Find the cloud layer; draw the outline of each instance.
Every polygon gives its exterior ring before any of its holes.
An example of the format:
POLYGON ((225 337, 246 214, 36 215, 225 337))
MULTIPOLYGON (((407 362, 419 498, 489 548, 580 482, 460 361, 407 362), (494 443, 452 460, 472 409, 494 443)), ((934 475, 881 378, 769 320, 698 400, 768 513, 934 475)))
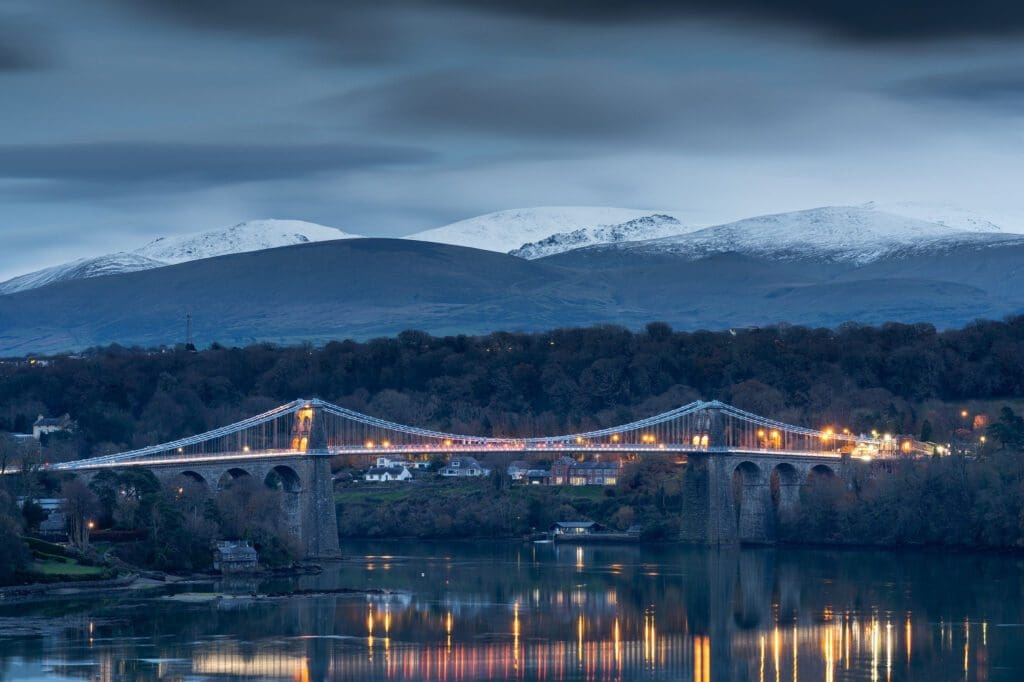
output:
POLYGON ((1008 2, 793 0, 496 0, 482 3, 468 0, 300 0, 96 0, 7 0, 0 16, 0 237, 19 248, 0 252, 0 278, 65 259, 136 246, 156 237, 260 217, 303 218, 365 234, 398 235, 480 213, 526 205, 602 204, 676 210, 702 223, 825 204, 915 200, 957 203, 992 217, 1024 215, 1017 199, 1022 153, 1024 5, 1008 2))

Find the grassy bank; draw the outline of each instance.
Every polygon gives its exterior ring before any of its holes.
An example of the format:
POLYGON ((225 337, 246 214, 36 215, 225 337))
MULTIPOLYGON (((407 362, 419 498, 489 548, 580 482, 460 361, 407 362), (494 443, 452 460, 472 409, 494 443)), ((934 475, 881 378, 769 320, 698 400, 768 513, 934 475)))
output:
POLYGON ((535 530, 547 530, 555 521, 594 520, 613 528, 624 529, 634 524, 640 525, 646 538, 668 537, 678 530, 679 506, 679 470, 650 472, 650 467, 636 467, 615 486, 549 486, 499 485, 493 480, 440 480, 427 478, 407 483, 356 483, 337 492, 335 496, 340 536, 344 537, 491 538, 521 536, 535 530))

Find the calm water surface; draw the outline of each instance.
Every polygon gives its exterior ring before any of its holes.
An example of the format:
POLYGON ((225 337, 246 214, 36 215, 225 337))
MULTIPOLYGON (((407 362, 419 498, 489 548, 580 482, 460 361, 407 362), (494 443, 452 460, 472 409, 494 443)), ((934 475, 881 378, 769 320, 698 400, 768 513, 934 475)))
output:
POLYGON ((224 592, 229 598, 149 592, 66 599, 0 608, 0 675, 1 679, 188 680, 258 679, 262 680, 387 679, 451 681, 489 679, 614 680, 1023 680, 1024 668, 1024 561, 996 556, 805 550, 748 550, 727 552, 673 547, 391 542, 346 544, 350 560, 329 566, 323 574, 286 580, 221 582, 178 589, 196 592, 224 592), (370 594, 314 594, 281 598, 251 598, 251 594, 293 589, 328 590, 342 588, 373 590, 370 594), (13 627, 30 621, 43 632, 17 634, 13 627))

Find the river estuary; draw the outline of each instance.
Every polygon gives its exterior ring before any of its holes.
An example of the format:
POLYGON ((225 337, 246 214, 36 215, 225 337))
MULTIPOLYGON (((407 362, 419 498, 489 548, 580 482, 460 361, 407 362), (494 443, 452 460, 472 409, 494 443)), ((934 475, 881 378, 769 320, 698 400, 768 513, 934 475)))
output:
POLYGON ((346 542, 347 560, 327 565, 322 575, 270 580, 239 579, 150 591, 128 591, 0 606, 0 680, 320 680, 324 679, 423 680, 549 679, 554 680, 838 680, 1024 680, 1024 560, 1015 557, 897 552, 750 549, 723 551, 667 546, 587 546, 509 543, 393 542, 346 542))

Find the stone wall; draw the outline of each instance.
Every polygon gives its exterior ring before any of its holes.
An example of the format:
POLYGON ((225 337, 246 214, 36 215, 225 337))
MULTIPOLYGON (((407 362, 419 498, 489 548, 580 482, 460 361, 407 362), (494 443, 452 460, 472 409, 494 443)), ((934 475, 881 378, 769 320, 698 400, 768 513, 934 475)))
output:
POLYGON ((800 498, 800 491, 813 472, 847 478, 851 465, 848 458, 774 456, 759 453, 700 453, 689 456, 683 490, 683 507, 680 539, 684 542, 713 545, 731 545, 739 543, 766 544, 776 541, 778 515, 796 507, 800 498), (772 483, 774 473, 775 491, 772 483))

